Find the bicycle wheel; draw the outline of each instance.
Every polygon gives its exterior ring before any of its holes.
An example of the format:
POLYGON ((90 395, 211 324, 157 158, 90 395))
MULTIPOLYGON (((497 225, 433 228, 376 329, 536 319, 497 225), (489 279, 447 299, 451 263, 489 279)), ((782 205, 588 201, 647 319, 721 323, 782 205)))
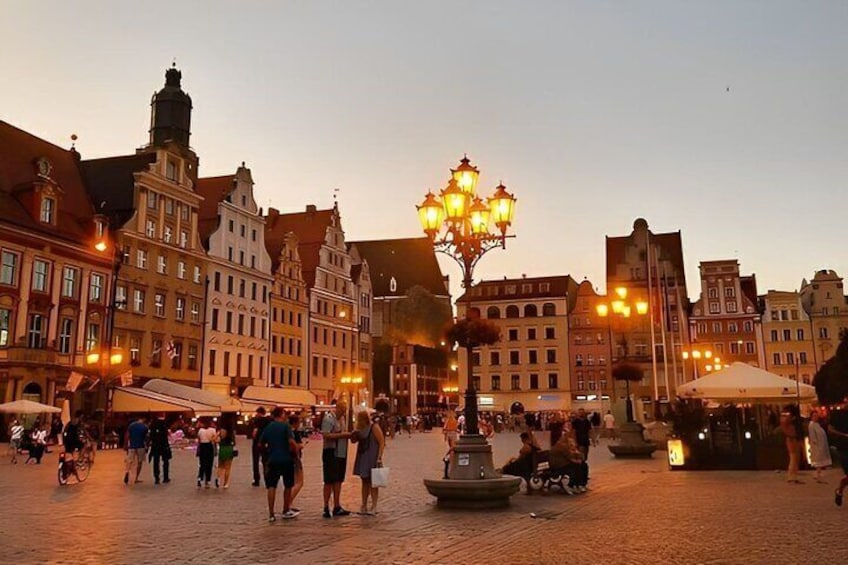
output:
POLYGON ((58 470, 58 482, 60 486, 64 486, 68 484, 68 476, 65 470, 65 465, 61 465, 58 470))
POLYGON ((83 482, 88 478, 90 471, 91 466, 90 461, 88 457, 82 457, 77 461, 76 466, 76 477, 79 482, 83 482))

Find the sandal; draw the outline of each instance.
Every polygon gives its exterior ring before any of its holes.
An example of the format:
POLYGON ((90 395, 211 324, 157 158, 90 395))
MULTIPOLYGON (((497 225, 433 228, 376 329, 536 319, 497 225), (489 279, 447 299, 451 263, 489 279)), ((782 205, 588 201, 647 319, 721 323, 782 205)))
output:
POLYGON ((834 501, 837 506, 842 506, 843 498, 843 493, 838 490, 835 491, 835 496, 834 501))

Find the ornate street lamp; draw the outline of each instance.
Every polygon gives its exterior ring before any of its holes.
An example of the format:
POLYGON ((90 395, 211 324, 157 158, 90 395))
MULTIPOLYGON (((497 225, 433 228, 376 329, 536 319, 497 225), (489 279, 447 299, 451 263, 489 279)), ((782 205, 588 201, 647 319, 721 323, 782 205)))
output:
MULTIPOLYGON (((459 264, 463 277, 462 284, 468 298, 472 287, 474 267, 483 255, 495 248, 505 248, 506 240, 514 236, 507 233, 513 220, 516 199, 501 183, 495 190, 494 194, 485 200, 476 194, 479 171, 465 155, 456 169, 451 169, 451 178, 446 188, 441 191, 440 199, 429 192, 422 203, 417 208, 423 230, 433 242, 435 251, 449 256, 459 264), (443 209, 443 218, 437 211, 440 205, 443 209), (498 230, 493 233, 490 229, 491 224, 498 230)), ((477 393, 473 385, 473 342, 466 345, 468 364, 467 370, 468 386, 465 395, 466 436, 479 438, 477 393)), ((471 310, 469 301, 466 311, 466 318, 470 320, 471 310)))

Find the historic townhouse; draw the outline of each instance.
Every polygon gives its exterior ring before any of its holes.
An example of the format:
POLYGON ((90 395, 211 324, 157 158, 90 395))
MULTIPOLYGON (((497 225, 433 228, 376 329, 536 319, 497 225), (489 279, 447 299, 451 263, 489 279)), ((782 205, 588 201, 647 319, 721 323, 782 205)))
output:
POLYGON ((738 260, 702 261, 699 266, 701 283, 700 299, 694 303, 689 321, 692 338, 692 347, 711 352, 712 358, 702 357, 700 361, 690 359, 687 369, 699 376, 710 370, 717 357, 722 365, 734 362, 743 362, 765 369, 764 351, 762 340, 761 316, 758 306, 755 275, 741 276, 738 260))
MULTIPOLYGON (((270 338, 271 348, 270 361, 271 365, 270 386, 301 391, 296 397, 309 399, 314 403, 314 396, 310 396, 307 363, 307 333, 309 317, 309 299, 306 285, 302 272, 302 264, 298 249, 298 241, 294 232, 283 233, 280 243, 280 252, 272 257, 274 278, 271 296, 271 333, 270 338)), ((295 396, 291 401, 296 402, 295 396)))
MULTIPOLYGON (((637 386, 631 386, 631 392, 635 398, 635 413, 652 417, 657 409, 653 404, 655 399, 664 404, 674 397, 676 386, 686 378, 682 364, 682 351, 688 344, 687 310, 688 303, 681 235, 680 231, 654 234, 649 228, 646 220, 640 218, 635 221, 630 236, 606 237, 607 288, 613 362, 626 362, 639 365, 644 371, 645 379, 637 386), (612 301, 616 300, 618 288, 626 291, 625 302, 633 313, 628 318, 611 309, 612 301), (644 314, 638 311, 639 302, 648 305, 644 314)), ((618 394, 623 401, 623 391, 618 394)))
MULTIPOLYGON (((60 398, 72 368, 96 375, 96 368, 86 366, 87 354, 99 354, 105 345, 112 266, 112 245, 104 217, 97 215, 85 189, 79 166, 79 155, 74 149, 66 150, 0 121, 0 400, 7 401, 23 398, 54 405, 60 398)), ((95 397, 78 392, 73 407, 92 410, 95 397)))
POLYGON ((835 354, 839 341, 839 335, 841 330, 848 327, 848 301, 843 286, 843 279, 834 270, 818 270, 811 281, 802 280, 800 293, 804 309, 811 319, 811 328, 815 349, 815 362, 817 369, 835 354))
POLYGON ((607 297, 596 292, 590 281, 584 280, 579 285, 576 292, 576 301, 568 316, 569 326, 568 336, 572 399, 572 403, 575 408, 603 411, 609 410, 614 397, 614 382, 611 375, 610 317, 598 315, 598 305, 608 303, 607 297))
POLYGON ((181 74, 175 67, 167 70, 165 87, 153 96, 149 142, 133 155, 83 161, 82 167, 89 191, 98 210, 105 213, 116 230, 121 262, 116 291, 117 313, 115 317, 114 344, 128 353, 137 384, 152 378, 167 378, 196 386, 200 386, 200 359, 203 341, 205 264, 207 259, 198 231, 198 215, 202 196, 196 192, 198 158, 189 145, 192 99, 180 88, 181 74))
POLYGON ((266 217, 266 245, 272 257, 279 257, 285 235, 291 232, 297 237, 299 254, 309 299, 309 321, 307 345, 308 367, 308 387, 319 403, 328 403, 333 399, 352 392, 341 383, 341 377, 359 375, 357 354, 359 328, 353 313, 358 294, 351 278, 351 263, 337 206, 327 210, 319 210, 313 205, 308 205, 305 212, 284 214, 272 208, 266 217))
MULTIPOLYGON (((372 399, 382 396, 387 398, 393 389, 391 374, 392 359, 397 356, 388 337, 393 332, 396 307, 412 287, 423 287, 446 306, 446 312, 450 312, 452 306, 447 277, 443 275, 435 255, 432 243, 428 237, 357 241, 350 244, 352 256, 367 261, 371 288, 371 320, 366 319, 367 329, 362 334, 369 334, 373 342, 370 348, 373 353, 371 395, 372 399), (375 354, 379 351, 383 352, 380 357, 375 354)), ((433 348, 441 347, 439 343, 429 342, 418 336, 406 336, 409 344, 433 348)), ((446 326, 450 320, 448 316, 442 324, 446 326)))
MULTIPOLYGON (((577 283, 569 276, 553 276, 487 281, 481 281, 457 300, 457 315, 464 318, 468 309, 499 326, 501 330, 501 340, 496 344, 475 349, 473 363, 474 388, 479 392, 480 410, 509 412, 513 404, 530 411, 547 410, 565 410, 571 407, 571 381, 569 370, 568 312, 573 308, 577 295, 577 283)), ((467 387, 467 356, 461 348, 459 358, 459 388, 464 391, 467 387)))
POLYGON ((358 369, 363 381, 358 391, 358 402, 365 407, 372 404, 373 379, 372 366, 373 348, 371 332, 372 316, 372 288, 369 263, 360 256, 356 248, 348 245, 352 263, 351 270, 351 278, 355 287, 356 297, 353 314, 358 326, 358 341, 359 345, 357 353, 358 369))
POLYGON ((202 373, 203 387, 226 395, 244 392, 246 386, 267 386, 269 359, 269 332, 270 294, 273 282, 271 259, 265 247, 265 222, 255 201, 251 172, 242 164, 233 175, 197 179, 196 191, 204 198, 200 210, 200 235, 208 250, 206 311, 207 326, 204 344, 205 367, 202 373))
POLYGON ((800 295, 796 292, 778 291, 771 290, 759 299, 762 316, 765 367, 768 371, 792 379, 800 378, 803 383, 810 384, 816 371, 814 343, 811 328, 810 318, 803 308, 800 295))

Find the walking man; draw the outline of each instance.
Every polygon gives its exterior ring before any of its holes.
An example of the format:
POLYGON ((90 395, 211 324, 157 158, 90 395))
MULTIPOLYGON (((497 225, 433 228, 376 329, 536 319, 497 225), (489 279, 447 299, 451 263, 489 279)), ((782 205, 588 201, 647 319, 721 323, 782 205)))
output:
POLYGON ((267 417, 265 408, 260 406, 257 410, 252 420, 252 429, 251 433, 252 443, 252 460, 253 480, 252 485, 258 487, 260 483, 260 460, 264 468, 266 460, 266 454, 260 448, 259 439, 265 427, 270 422, 267 417))
POLYGON ((604 427, 607 432, 609 439, 616 439, 615 424, 615 418, 609 409, 603 419, 604 427))
POLYGON ((11 463, 16 464, 18 451, 20 450, 24 432, 24 428, 17 419, 14 419, 10 427, 10 449, 12 453, 11 463))
POLYGON ((125 485, 128 485, 130 480, 130 474, 133 473, 133 482, 138 483, 142 482, 139 478, 142 467, 146 454, 146 449, 149 432, 145 417, 141 416, 130 424, 127 430, 127 451, 125 475, 123 480, 125 485))
POLYGON ((265 475, 265 481, 269 514, 269 523, 276 520, 274 512, 277 486, 282 477, 284 487, 284 496, 283 511, 281 515, 283 519, 295 519, 300 512, 291 509, 292 492, 295 482, 295 459, 298 449, 293 433, 285 418, 283 409, 275 406, 271 415, 274 420, 265 426, 259 438, 258 442, 267 456, 267 463, 265 475))
POLYGON ((347 407, 344 401, 336 403, 335 412, 330 412, 325 415, 321 427, 324 443, 322 454, 323 472, 323 498, 324 502, 323 517, 327 518, 350 515, 350 511, 343 508, 340 501, 341 486, 344 481, 346 472, 348 441, 351 435, 347 430, 347 424, 345 417, 347 407), (333 495, 334 506, 331 514, 329 507, 330 494, 333 495))
POLYGON ((583 453, 584 459, 588 461, 588 455, 590 444, 591 423, 588 419, 584 408, 579 408, 577 415, 572 421, 572 427, 574 431, 576 442, 581 452, 583 453))
POLYGON ((830 443, 837 449, 837 457, 842 467, 844 475, 841 479, 838 487, 835 492, 835 502, 837 506, 841 506, 843 501, 843 494, 845 489, 848 484, 848 395, 843 399, 843 403, 839 408, 830 412, 830 422, 828 426, 828 432, 830 439, 830 443))
POLYGON ((168 430, 164 418, 161 414, 151 425, 150 430, 150 453, 149 457, 152 462, 154 478, 155 484, 160 484, 160 461, 162 473, 164 483, 170 483, 169 472, 169 462, 172 456, 170 445, 168 439, 168 430))

